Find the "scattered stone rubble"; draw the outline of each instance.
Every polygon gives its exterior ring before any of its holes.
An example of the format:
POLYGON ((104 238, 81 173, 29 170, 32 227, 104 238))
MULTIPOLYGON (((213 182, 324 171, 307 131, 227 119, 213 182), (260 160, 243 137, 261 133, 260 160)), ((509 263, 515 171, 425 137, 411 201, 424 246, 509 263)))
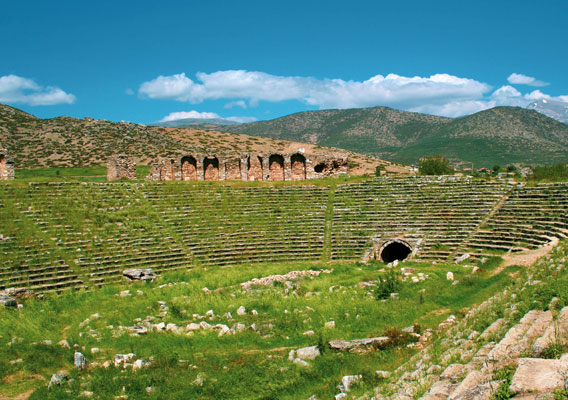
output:
POLYGON ((301 277, 307 276, 314 277, 319 276, 321 273, 330 274, 334 271, 332 270, 319 269, 321 270, 315 270, 293 271, 283 275, 273 275, 261 278, 255 278, 249 281, 239 284, 243 290, 248 290, 251 286, 256 285, 273 285, 274 282, 278 282, 283 283, 287 281, 297 280, 301 277))
MULTIPOLYGON (((560 359, 548 359, 536 358, 551 344, 568 343, 568 306, 556 313, 549 311, 531 310, 515 323, 521 315, 518 309, 518 293, 528 286, 543 284, 540 280, 532 278, 525 282, 518 280, 517 290, 508 289, 493 296, 478 306, 468 311, 464 319, 459 321, 453 315, 440 324, 440 337, 435 349, 426 342, 420 351, 407 362, 392 372, 385 385, 376 388, 372 399, 379 400, 393 399, 400 400, 419 398, 424 400, 451 399, 461 400, 488 399, 504 384, 496 378, 496 373, 506 366, 513 366, 515 370, 509 390, 520 399, 553 399, 553 390, 567 390, 568 354, 564 354, 560 359), (476 319, 494 315, 501 315, 504 309, 504 317, 495 319, 481 333, 468 328, 476 319), (528 353, 533 358, 524 358, 528 353)), ((556 264, 548 257, 538 262, 535 268, 539 274, 548 276, 565 267, 566 257, 561 258, 561 264, 556 264)), ((549 307, 554 310, 554 299, 549 307)))
POLYGON ((152 281, 158 276, 154 272, 152 268, 147 268, 145 269, 127 269, 122 272, 122 275, 132 281, 136 280, 143 281, 152 281))

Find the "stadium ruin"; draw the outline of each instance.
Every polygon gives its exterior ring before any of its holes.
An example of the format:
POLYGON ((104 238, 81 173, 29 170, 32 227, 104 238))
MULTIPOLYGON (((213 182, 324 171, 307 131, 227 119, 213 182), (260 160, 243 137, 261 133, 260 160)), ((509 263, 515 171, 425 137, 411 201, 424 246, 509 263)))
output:
MULTIPOLYGON (((568 183, 539 184, 528 186, 504 180, 486 181, 454 176, 439 177, 377 178, 361 183, 319 187, 312 185, 290 185, 282 186, 180 185, 157 182, 81 183, 39 183, 26 186, 0 184, 0 213, 2 218, 0 248, 2 265, 0 289, 29 289, 40 292, 97 286, 119 281, 125 268, 152 268, 158 273, 169 270, 190 268, 195 265, 228 265, 305 260, 317 261, 378 259, 388 263, 397 260, 437 262, 456 262, 464 257, 474 260, 497 254, 513 253, 537 249, 568 235, 568 183)), ((173 177, 182 179, 184 163, 180 157, 176 162, 180 168, 173 177)))

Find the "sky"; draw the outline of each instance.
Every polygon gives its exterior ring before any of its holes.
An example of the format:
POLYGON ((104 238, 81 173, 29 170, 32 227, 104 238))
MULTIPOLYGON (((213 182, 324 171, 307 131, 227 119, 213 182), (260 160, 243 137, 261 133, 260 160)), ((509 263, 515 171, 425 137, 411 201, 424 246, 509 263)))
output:
POLYGON ((0 3, 0 101, 42 118, 66 116, 146 123, 184 118, 227 118, 239 122, 265 120, 307 110, 383 106, 456 118, 499 105, 523 106, 541 98, 568 102, 568 0, 515 1, 335 1, 153 1, 30 1, 20 0, 0 3))

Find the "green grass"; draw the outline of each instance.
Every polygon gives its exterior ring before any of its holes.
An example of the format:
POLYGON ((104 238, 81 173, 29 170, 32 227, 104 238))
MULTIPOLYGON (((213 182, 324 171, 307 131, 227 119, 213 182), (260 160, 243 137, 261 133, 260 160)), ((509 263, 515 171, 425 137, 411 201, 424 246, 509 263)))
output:
MULTIPOLYGON (((297 366, 287 360, 288 349, 325 343, 332 339, 350 339, 378 336, 393 328, 399 329, 418 323, 422 328, 435 327, 450 314, 462 315, 466 309, 488 297, 509 283, 505 272, 491 277, 489 268, 482 274, 468 278, 463 267, 406 263, 431 277, 420 284, 401 283, 398 300, 377 301, 372 289, 358 287, 359 282, 378 279, 383 264, 319 263, 282 263, 278 264, 244 265, 228 268, 195 268, 189 271, 166 274, 155 283, 113 286, 91 292, 69 293, 44 300, 27 300, 22 311, 0 309, 0 380, 11 376, 36 374, 48 378, 59 369, 66 369, 75 381, 69 386, 70 394, 62 390, 47 393, 44 382, 35 382, 40 387, 33 398, 75 398, 81 390, 95 391, 95 398, 112 398, 120 393, 124 385, 130 398, 255 398, 306 398, 314 394, 321 398, 327 398, 337 393, 337 385, 344 374, 361 374, 365 377, 361 392, 379 384, 373 371, 380 369, 391 370, 414 352, 410 349, 399 347, 363 355, 326 351, 307 368, 297 366), (214 333, 200 333, 190 336, 154 332, 138 337, 132 337, 116 329, 119 325, 128 326, 135 324, 137 318, 155 317, 157 322, 175 323, 182 326, 194 320, 192 314, 204 315, 211 308, 217 316, 210 323, 257 325, 260 332, 247 331, 236 335, 219 337, 214 333), (152 366, 137 372, 92 367, 88 372, 74 372, 72 365, 73 351, 34 343, 47 339, 55 343, 63 339, 79 346, 90 361, 111 360, 114 354, 134 352, 139 359, 154 359, 152 366), (238 284, 252 278, 291 271, 332 267, 333 273, 295 281, 293 291, 282 285, 255 287, 252 291, 243 293, 238 284), (453 286, 444 278, 449 267, 453 269, 461 285, 453 286), (258 315, 237 316, 236 309, 241 305, 258 311, 258 315), (166 301, 170 311, 166 317, 160 318, 157 301, 166 301), (133 296, 123 298, 115 295, 128 288, 133 296), (336 321, 336 329, 324 329, 324 322, 336 321), (204 379, 203 385, 192 385, 199 373, 204 379), (91 347, 99 347, 102 351, 94 356, 90 354, 91 347), (95 312, 101 317, 81 324, 95 312), (152 395, 145 392, 146 386, 154 386, 152 395), (314 336, 303 336, 308 329, 316 332, 314 336), (233 321, 223 316, 227 311, 232 313, 233 321), (20 358, 25 361, 16 365, 9 362, 20 358), (186 282, 160 288, 164 283, 186 282), (7 345, 15 336, 22 341, 7 345)), ((29 387, 29 383, 17 382, 10 384, 0 384, 0 395, 29 387)))
MULTIPOLYGON (((57 168, 22 169, 17 169, 15 177, 16 181, 35 182, 64 181, 106 181, 106 166, 81 167, 57 168)), ((143 179, 149 174, 150 166, 140 165, 137 168, 137 179, 143 179)))

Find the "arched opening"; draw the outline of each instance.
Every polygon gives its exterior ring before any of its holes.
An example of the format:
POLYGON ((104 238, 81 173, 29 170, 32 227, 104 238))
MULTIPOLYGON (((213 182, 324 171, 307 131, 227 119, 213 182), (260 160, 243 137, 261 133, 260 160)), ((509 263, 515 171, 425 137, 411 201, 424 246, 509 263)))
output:
POLYGON ((294 154, 291 158, 291 174, 292 180, 306 180, 306 160, 304 156, 300 154, 294 154))
POLYGON ((248 181, 262 181, 263 177, 262 158, 259 156, 250 156, 248 160, 248 181))
POLYGON ((314 171, 317 173, 322 173, 326 167, 325 163, 319 163, 314 167, 314 171))
POLYGON ((284 158, 280 155, 276 155, 269 156, 269 163, 270 181, 284 181, 284 158))
POLYGON ((197 162, 195 158, 191 156, 187 156, 182 158, 181 162, 182 180, 187 181, 197 181, 197 162))
POLYGON ((225 179, 228 180, 241 180, 241 164, 239 159, 235 159, 237 160, 230 160, 225 163, 225 179))
POLYGON ((208 180, 217 181, 219 180, 219 163, 218 159, 216 157, 212 158, 204 158, 203 162, 204 174, 204 180, 208 180))
POLYGON ((393 240, 388 242, 384 244, 380 253, 380 258, 383 262, 388 263, 392 262, 396 260, 401 261, 405 259, 410 255, 412 251, 409 245, 402 241, 397 240, 393 240))

